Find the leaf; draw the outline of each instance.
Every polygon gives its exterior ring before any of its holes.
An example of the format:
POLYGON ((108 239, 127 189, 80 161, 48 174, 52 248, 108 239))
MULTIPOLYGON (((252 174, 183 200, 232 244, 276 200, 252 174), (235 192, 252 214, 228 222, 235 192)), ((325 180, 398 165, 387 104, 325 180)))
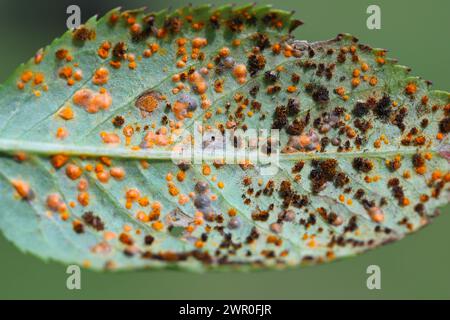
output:
POLYGON ((79 264, 96 269, 119 269, 173 267, 192 270, 234 267, 243 270, 317 263, 357 254, 385 243, 397 240, 427 224, 436 214, 437 208, 448 202, 448 133, 450 126, 448 92, 431 90, 429 82, 409 75, 409 69, 386 57, 386 51, 359 44, 353 36, 343 34, 330 41, 310 43, 296 40, 289 33, 302 22, 292 19, 292 14, 265 6, 223 7, 215 9, 204 5, 148 15, 142 10, 120 12, 117 8, 98 21, 91 19, 85 25, 55 41, 18 69, 0 89, 0 181, 2 210, 0 226, 5 235, 21 249, 47 259, 79 264), (279 129, 279 136, 260 136, 252 142, 253 149, 242 150, 242 131, 248 134, 254 130, 279 129), (237 157, 234 162, 222 162, 222 140, 232 145, 237 157), (179 152, 195 146, 191 154, 179 152), (232 130, 236 136, 226 136, 232 130))

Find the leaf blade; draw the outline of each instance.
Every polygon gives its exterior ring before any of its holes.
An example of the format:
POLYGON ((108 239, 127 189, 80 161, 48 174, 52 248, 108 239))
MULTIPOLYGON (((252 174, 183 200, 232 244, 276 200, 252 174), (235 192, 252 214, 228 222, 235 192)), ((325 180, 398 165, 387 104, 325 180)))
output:
POLYGON ((10 209, 0 216, 0 226, 7 237, 23 249, 44 257, 101 269, 161 268, 172 267, 196 270, 231 266, 242 269, 278 267, 321 262, 353 255, 398 239, 428 223, 437 207, 449 202, 445 184, 449 165, 440 148, 448 144, 445 131, 441 140, 435 138, 448 116, 449 93, 429 90, 427 82, 410 76, 407 69, 386 58, 383 50, 361 46, 351 35, 340 35, 334 40, 309 44, 292 39, 287 33, 294 22, 290 13, 270 9, 266 6, 235 8, 227 6, 216 10, 206 7, 180 9, 171 14, 163 11, 154 15, 156 32, 178 30, 166 37, 134 42, 130 31, 135 21, 145 23, 147 15, 142 10, 123 12, 118 26, 108 26, 115 9, 98 21, 90 20, 84 28, 95 29, 96 39, 80 44, 73 43, 73 34, 68 33, 45 50, 46 58, 38 67, 32 61, 21 67, 0 90, 0 173, 4 207, 10 209), (237 128, 268 129, 275 127, 281 129, 280 142, 283 152, 279 155, 276 176, 260 177, 261 166, 242 163, 221 165, 213 155, 208 163, 193 164, 189 168, 173 163, 173 143, 142 147, 150 132, 155 133, 165 116, 171 131, 177 133, 176 121, 190 134, 197 129, 195 121, 200 121, 203 128, 231 125, 237 128), (112 95, 113 104, 106 110, 90 114, 74 104, 74 96, 82 89, 99 90, 92 82, 101 67, 109 69, 109 81, 102 86, 112 95), (203 100, 197 83, 184 82, 185 91, 198 105, 191 116, 179 118, 174 105, 179 104, 182 89, 174 90, 173 77, 184 73, 187 78, 211 62, 212 67, 200 77, 207 85, 203 100), (112 46, 125 41, 129 54, 138 55, 151 47, 152 57, 123 60, 121 68, 116 70, 96 54, 104 41, 110 41, 112 46), (37 99, 35 86, 18 95, 15 82, 29 69, 38 72, 44 70, 51 90, 37 99), (193 54, 204 53, 205 60, 188 59, 187 64, 177 64, 180 37, 192 42, 202 35, 209 44, 193 54), (241 84, 218 54, 223 46, 228 46, 235 61, 247 66, 247 78, 241 84), (152 112, 143 113, 138 107, 138 99, 149 92, 167 95, 152 112), (83 70, 84 79, 68 87, 59 72, 66 64, 83 70), (60 48, 67 48, 79 65, 50 59, 60 48), (121 116, 135 133, 131 136, 111 122, 121 116), (102 142, 104 131, 121 138, 119 145, 107 145, 102 142), (61 119, 58 115, 69 103, 75 112, 74 120, 61 119), (49 204, 49 196, 57 194, 64 207, 54 211, 49 204), (290 100, 299 101, 299 109, 285 117, 289 107, 290 100), (64 139, 55 139, 55 134, 62 127, 70 134, 64 139), (60 166, 55 164, 55 155, 71 156, 60 166), (428 123, 415 133, 409 132, 426 118, 428 123), (220 29, 214 29, 214 18, 219 13, 220 29), (207 198, 197 189, 203 186, 208 189, 207 198), (241 40, 240 46, 231 46, 232 38, 241 40), (206 99, 212 104, 203 109, 199 105, 206 99), (195 24, 210 23, 198 31, 195 24), (217 90, 217 81, 223 81, 223 90, 217 90), (360 101, 364 110, 354 111, 360 101), (21 151, 28 155, 26 160, 20 158, 21 151), (119 178, 113 169, 126 175, 119 178), (180 16, 184 25, 178 31, 180 16), (306 145, 298 139, 309 139, 306 145), (130 67, 137 60, 137 69, 130 67), (343 140, 334 144, 332 138, 343 140))

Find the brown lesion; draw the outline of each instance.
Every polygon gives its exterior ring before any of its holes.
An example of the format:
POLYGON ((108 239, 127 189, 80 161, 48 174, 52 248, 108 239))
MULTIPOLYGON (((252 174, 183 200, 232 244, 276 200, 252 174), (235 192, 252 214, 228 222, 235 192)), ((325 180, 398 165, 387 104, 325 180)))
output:
POLYGON ((145 91, 137 98, 135 102, 135 106, 141 111, 141 115, 144 117, 158 108, 163 99, 163 97, 161 93, 157 91, 152 90, 149 90, 145 91))

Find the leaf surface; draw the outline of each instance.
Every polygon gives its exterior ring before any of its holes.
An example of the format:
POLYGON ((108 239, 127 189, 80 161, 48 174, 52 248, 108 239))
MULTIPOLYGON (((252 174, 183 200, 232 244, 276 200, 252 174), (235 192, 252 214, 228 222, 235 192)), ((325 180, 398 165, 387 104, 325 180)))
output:
POLYGON ((93 19, 77 30, 68 32, 19 68, 0 89, 0 181, 2 209, 0 227, 6 236, 21 249, 47 259, 80 264, 97 269, 117 269, 174 267, 192 270, 232 267, 241 269, 290 266, 328 261, 356 254, 403 237, 427 224, 436 214, 436 209, 448 202, 449 167, 448 163, 449 93, 430 89, 428 82, 409 74, 409 69, 386 57, 385 50, 360 45, 354 37, 344 34, 330 41, 310 43, 294 39, 289 33, 301 23, 289 13, 265 6, 225 7, 216 9, 206 6, 149 14, 141 10, 120 12, 115 9, 99 20, 93 19), (221 158, 222 140, 231 145, 236 157, 233 163, 221 158), (278 136, 262 136, 248 141, 238 133, 265 132, 278 129, 278 136), (263 163, 248 156, 261 154, 257 147, 270 156, 271 162, 263 163), (190 146, 196 146, 190 154, 178 152, 190 146), (248 154, 237 152, 246 142, 248 154))

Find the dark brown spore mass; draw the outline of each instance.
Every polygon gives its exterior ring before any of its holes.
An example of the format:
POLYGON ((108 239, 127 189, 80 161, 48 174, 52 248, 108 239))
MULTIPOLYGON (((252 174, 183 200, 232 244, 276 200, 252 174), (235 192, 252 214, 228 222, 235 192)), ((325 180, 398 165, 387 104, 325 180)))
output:
POLYGON ((353 168, 357 171, 367 173, 371 171, 373 167, 373 163, 369 160, 358 157, 353 159, 352 164, 353 168))

